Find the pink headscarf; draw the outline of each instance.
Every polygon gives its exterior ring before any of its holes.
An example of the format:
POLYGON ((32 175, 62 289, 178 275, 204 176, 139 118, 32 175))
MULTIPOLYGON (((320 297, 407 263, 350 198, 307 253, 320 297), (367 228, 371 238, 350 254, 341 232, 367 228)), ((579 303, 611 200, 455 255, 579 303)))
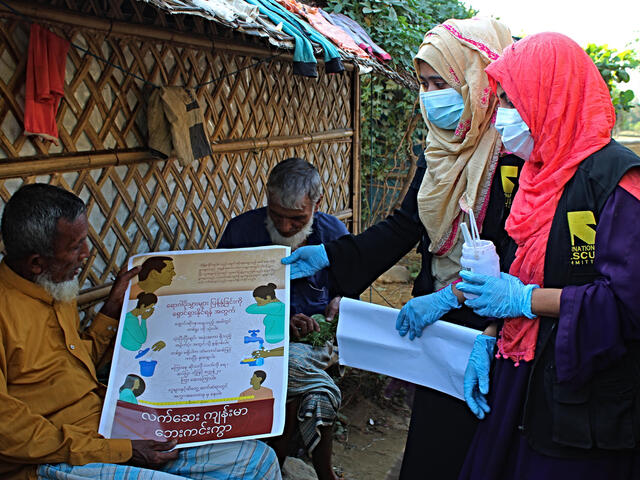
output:
MULTIPOLYGON (((525 283, 543 284, 546 247, 554 215, 565 186, 572 177, 583 160, 609 143, 615 120, 615 114, 608 89, 597 68, 581 47, 568 37, 558 33, 539 33, 525 38, 506 48, 501 57, 485 69, 492 81, 499 83, 530 129, 534 142, 534 148, 530 157, 525 163, 519 181, 519 189, 514 200, 505 228, 517 245, 516 256, 509 273, 518 277, 525 283)), ((506 320, 498 345, 500 354, 517 362, 534 358, 538 329, 538 319, 520 318, 506 320)))

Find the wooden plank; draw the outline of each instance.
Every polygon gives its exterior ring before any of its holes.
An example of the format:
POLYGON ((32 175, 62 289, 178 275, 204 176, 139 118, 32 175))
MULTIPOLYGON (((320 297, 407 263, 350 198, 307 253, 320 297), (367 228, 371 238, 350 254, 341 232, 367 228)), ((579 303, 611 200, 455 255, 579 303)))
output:
MULTIPOLYGON (((77 170, 99 168, 162 160, 151 155, 147 150, 142 151, 108 152, 82 155, 69 155, 53 156, 45 159, 25 160, 0 164, 0 179, 77 170)), ((354 131, 350 129, 339 129, 331 131, 313 133, 308 135, 286 136, 267 138, 247 139, 223 142, 212 145, 213 154, 232 153, 250 150, 271 149, 281 148, 325 142, 330 140, 334 141, 347 140, 354 135, 354 131)))
POLYGON ((361 209, 360 205, 361 175, 360 155, 361 143, 361 104, 360 77, 357 73, 353 73, 351 98, 352 104, 352 128, 354 132, 352 139, 352 154, 351 177, 351 208, 353 212, 352 223, 352 230, 354 234, 360 233, 361 209))

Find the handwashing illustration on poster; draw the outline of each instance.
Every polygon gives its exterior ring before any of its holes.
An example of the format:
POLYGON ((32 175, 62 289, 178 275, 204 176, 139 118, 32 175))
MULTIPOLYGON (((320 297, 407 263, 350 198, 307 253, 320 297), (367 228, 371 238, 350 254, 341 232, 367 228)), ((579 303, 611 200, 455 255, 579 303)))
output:
POLYGON ((288 267, 281 264, 280 259, 289 254, 289 247, 272 246, 247 249, 161 252, 137 255, 130 259, 129 267, 141 266, 140 271, 130 284, 123 305, 99 432, 107 438, 178 440, 178 446, 191 446, 213 442, 281 435, 284 426, 289 338, 289 284, 288 267))

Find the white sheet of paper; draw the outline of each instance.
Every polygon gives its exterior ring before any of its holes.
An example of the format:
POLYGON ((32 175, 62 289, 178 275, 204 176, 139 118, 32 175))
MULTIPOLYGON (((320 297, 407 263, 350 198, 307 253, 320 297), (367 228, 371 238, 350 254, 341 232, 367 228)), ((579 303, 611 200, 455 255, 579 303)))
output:
POLYGON ((399 310, 343 297, 341 304, 337 334, 340 364, 387 375, 432 388, 463 400, 463 376, 475 337, 482 332, 443 321, 439 321, 424 329, 422 336, 411 341, 408 335, 401 337, 394 327, 399 310))

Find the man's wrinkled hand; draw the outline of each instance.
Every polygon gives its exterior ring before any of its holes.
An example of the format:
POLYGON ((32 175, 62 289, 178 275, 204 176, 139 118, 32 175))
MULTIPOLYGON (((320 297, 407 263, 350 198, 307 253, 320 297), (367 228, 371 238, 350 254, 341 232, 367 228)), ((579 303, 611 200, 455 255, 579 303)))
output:
POLYGON ((313 319, 303 314, 299 313, 291 317, 290 321, 290 325, 291 335, 295 338, 293 339, 299 340, 304 337, 309 333, 313 331, 320 331, 320 328, 317 322, 313 319))
POLYGON ((179 453, 177 450, 170 451, 176 446, 177 440, 163 442, 152 440, 132 440, 132 458, 126 463, 130 465, 146 468, 156 469, 161 467, 170 461, 178 459, 179 453))
POLYGON ((112 318, 119 318, 124 299, 124 295, 128 286, 130 280, 134 278, 140 271, 140 267, 135 267, 129 270, 124 265, 119 272, 113 284, 107 299, 100 312, 112 318))
POLYGON ((333 298, 329 303, 325 309, 325 319, 329 322, 333 321, 334 317, 339 314, 339 310, 340 302, 342 297, 338 296, 333 298))

